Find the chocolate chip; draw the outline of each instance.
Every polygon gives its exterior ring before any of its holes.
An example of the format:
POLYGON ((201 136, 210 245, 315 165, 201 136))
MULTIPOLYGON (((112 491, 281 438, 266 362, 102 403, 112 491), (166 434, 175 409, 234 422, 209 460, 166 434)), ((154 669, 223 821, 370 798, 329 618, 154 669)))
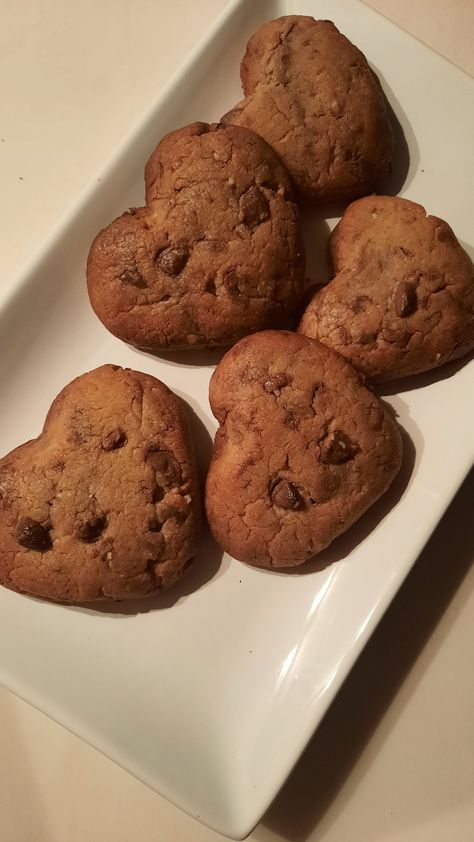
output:
POLYGON ((349 460, 354 456, 358 449, 346 434, 339 430, 336 430, 327 436, 322 445, 321 450, 321 461, 325 464, 340 464, 349 460))
POLYGON ((260 188, 252 185, 241 197, 239 202, 240 206, 239 220, 250 228, 254 228, 270 217, 270 213, 269 202, 260 188))
POLYGON ((123 282, 134 286, 140 288, 146 287, 146 283, 144 279, 136 267, 124 270, 119 276, 119 280, 123 282))
POLYGON ((279 396, 281 392, 281 389, 288 385, 288 377, 283 374, 276 374, 271 376, 264 382, 263 387, 266 392, 274 395, 279 396))
POLYGON ((102 448, 106 451, 111 451, 123 447, 127 440, 126 433, 120 428, 116 428, 102 438, 102 448))
POLYGON ((179 274, 183 269, 189 257, 189 253, 187 249, 180 247, 168 248, 158 254, 157 259, 157 264, 160 269, 168 275, 175 276, 179 274))
POLYGON ((79 539, 89 543, 96 541, 100 536, 106 527, 107 523, 106 517, 102 515, 97 516, 92 516, 86 520, 83 521, 78 525, 76 534, 79 539))
POLYGON ((364 295, 360 295, 355 298, 349 305, 351 310, 356 314, 363 312, 365 312, 368 306, 371 302, 371 300, 368 296, 364 295))
POLYGON ((40 523, 26 516, 20 520, 17 526, 17 542, 28 549, 44 552, 51 548, 52 544, 48 529, 40 523))
POLYGON ((292 483, 286 480, 282 479, 274 486, 271 492, 271 497, 274 504, 280 508, 288 510, 297 510, 303 508, 304 502, 302 497, 297 487, 292 483))
POLYGON ((403 318, 413 313, 417 307, 417 300, 415 287, 410 282, 400 282, 395 288, 393 296, 393 303, 395 312, 398 317, 403 318))
POLYGON ((165 480, 167 485, 179 485, 182 481, 182 476, 180 464, 171 451, 165 450, 157 450, 149 449, 146 459, 156 473, 160 475, 160 479, 165 480))
POLYGON ((412 334, 405 330, 388 325, 383 327, 381 334, 381 338, 387 342, 393 344, 397 347, 402 348, 406 347, 411 338, 412 334))

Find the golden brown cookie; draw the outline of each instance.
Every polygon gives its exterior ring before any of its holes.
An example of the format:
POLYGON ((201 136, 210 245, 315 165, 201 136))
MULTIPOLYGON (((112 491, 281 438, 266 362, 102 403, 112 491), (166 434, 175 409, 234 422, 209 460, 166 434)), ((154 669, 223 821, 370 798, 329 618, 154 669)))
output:
POLYGON ((91 248, 88 263, 88 290, 93 309, 107 328, 117 337, 141 348, 152 350, 230 345, 242 336, 266 326, 281 325, 297 306, 304 286, 304 259, 298 211, 293 201, 289 176, 273 150, 258 135, 243 128, 196 123, 167 135, 154 151, 146 167, 146 208, 132 209, 99 233, 91 248))
POLYGON ((309 199, 330 198, 351 199, 377 189, 387 178, 390 172, 393 153, 393 136, 385 101, 379 82, 362 53, 329 21, 293 15, 264 23, 250 39, 241 66, 241 79, 245 99, 224 116, 224 122, 245 126, 259 133, 278 153, 290 172, 300 193, 309 199))
POLYGON ((0 460, 0 584, 17 591, 64 602, 85 602, 107 598, 120 599, 146 596, 179 580, 193 557, 200 520, 199 491, 183 404, 164 384, 150 376, 108 364, 75 379, 57 397, 49 410, 41 436, 20 446, 0 460))
POLYGON ((235 558, 248 563, 268 567, 286 567, 302 564, 331 543, 334 538, 349 528, 387 489, 399 470, 402 452, 400 435, 396 424, 382 402, 362 385, 359 376, 343 357, 318 342, 291 332, 266 331, 243 339, 225 355, 212 377, 210 388, 211 408, 220 425, 215 437, 214 450, 206 484, 206 507, 209 524, 218 543, 235 558))
POLYGON ((474 268, 472 262, 460 245, 448 224, 437 217, 429 216, 421 205, 399 198, 373 196, 356 201, 349 207, 331 235, 329 246, 334 276, 328 285, 316 292, 301 320, 299 332, 317 339, 344 355, 355 367, 374 382, 420 373, 461 357, 474 348, 474 268))

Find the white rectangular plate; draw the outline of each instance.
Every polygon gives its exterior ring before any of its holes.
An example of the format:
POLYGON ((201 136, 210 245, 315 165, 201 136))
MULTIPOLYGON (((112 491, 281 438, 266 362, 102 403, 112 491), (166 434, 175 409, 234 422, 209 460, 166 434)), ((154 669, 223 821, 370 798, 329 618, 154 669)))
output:
MULTIPOLYGON (((474 457, 472 363, 445 372, 431 383, 389 397, 416 450, 413 469, 404 471, 396 489, 324 555, 325 570, 287 576, 251 569, 218 553, 208 537, 195 570, 180 588, 126 614, 120 605, 111 612, 49 604, 0 589, 0 679, 6 686, 79 735, 182 808, 225 835, 243 839, 270 804, 470 466, 474 457)), ((291 11, 331 19, 363 50, 379 74, 407 139, 411 164, 402 192, 450 222, 462 242, 472 236, 473 80, 356 0, 296 0, 289 2, 233 2, 141 122, 106 164, 100 182, 85 192, 16 285, 14 294, 0 304, 1 453, 38 434, 46 412, 56 393, 76 375, 108 361, 149 372, 186 397, 211 435, 215 427, 206 396, 212 368, 206 355, 200 355, 201 367, 182 354, 179 360, 159 360, 131 349, 108 334, 91 312, 85 288, 85 261, 90 243, 97 230, 128 207, 142 203, 144 161, 164 132, 197 119, 214 121, 240 98, 238 66, 248 36, 262 21, 291 11)), ((202 462, 209 456, 209 439, 200 431, 202 462)))

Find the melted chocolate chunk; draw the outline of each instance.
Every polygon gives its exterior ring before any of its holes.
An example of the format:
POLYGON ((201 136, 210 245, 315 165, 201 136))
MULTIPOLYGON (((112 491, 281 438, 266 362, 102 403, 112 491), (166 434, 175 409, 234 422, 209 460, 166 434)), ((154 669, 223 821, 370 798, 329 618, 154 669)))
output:
POLYGON ((28 517, 20 519, 17 528, 17 539, 19 544, 29 549, 44 552, 51 548, 52 544, 48 529, 40 523, 28 517))
POLYGON ((270 210, 269 203, 262 190, 258 187, 252 186, 240 197, 240 213, 239 217, 242 222, 250 228, 254 228, 270 217, 270 210))
POLYGON ((322 445, 321 452, 321 461, 325 464, 340 464, 349 460, 354 456, 358 449, 346 434, 339 430, 336 430, 327 436, 322 445))
POLYGON ((356 314, 360 314, 361 312, 365 312, 367 308, 371 302, 371 300, 368 296, 364 295, 360 295, 355 298, 349 305, 351 310, 356 314))
POLYGON ((394 291, 393 302, 395 312, 398 317, 403 318, 413 313, 417 308, 417 299, 415 286, 408 282, 400 282, 396 287, 394 291))
POLYGON ((100 537, 107 525, 107 520, 105 516, 101 515, 97 516, 92 516, 78 525, 77 532, 77 537, 81 540, 90 543, 94 542, 100 537))
POLYGON ((127 269, 122 272, 119 277, 120 281, 134 286, 140 288, 146 287, 146 283, 142 275, 138 271, 136 267, 132 269, 127 269))
POLYGON ((187 249, 179 247, 175 248, 168 248, 158 254, 157 264, 160 269, 168 275, 175 276, 179 274, 183 269, 189 257, 189 253, 187 249))
POLYGON ((263 387, 267 393, 271 393, 277 396, 281 394, 281 389, 288 385, 288 379, 286 375, 282 374, 277 374, 272 376, 271 376, 264 382, 263 387))
POLYGON ((271 492, 271 497, 274 504, 280 508, 288 510, 297 510, 303 508, 304 502, 302 497, 297 487, 292 483, 286 480, 282 479, 274 486, 271 492))
POLYGON ((111 451, 123 447, 127 440, 126 434, 121 428, 117 428, 109 433, 103 437, 102 442, 102 448, 106 451, 111 451))

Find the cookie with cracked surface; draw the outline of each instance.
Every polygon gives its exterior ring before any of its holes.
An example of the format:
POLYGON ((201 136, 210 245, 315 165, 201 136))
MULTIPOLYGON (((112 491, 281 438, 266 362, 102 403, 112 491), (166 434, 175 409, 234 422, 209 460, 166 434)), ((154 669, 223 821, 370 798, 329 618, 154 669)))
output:
POLYGON ((211 379, 210 392, 211 408, 220 425, 215 438, 213 455, 206 483, 206 508, 209 525, 218 543, 236 559, 259 566, 283 568, 302 564, 329 545, 337 536, 349 528, 389 487, 400 467, 402 450, 398 427, 384 404, 361 384, 360 377, 343 357, 316 341, 291 332, 266 331, 244 338, 226 354, 211 379))
POLYGON ((375 196, 359 200, 350 205, 330 237, 329 247, 334 276, 328 285, 317 291, 304 312, 298 331, 330 346, 343 355, 370 380, 377 382, 421 373, 463 356, 474 349, 474 267, 469 257, 460 245, 448 224, 437 217, 429 216, 421 205, 400 198, 375 196))
POLYGON ((145 168, 146 208, 132 209, 99 233, 93 244, 88 258, 88 287, 91 303, 100 320, 114 335, 138 347, 153 350, 230 345, 240 337, 263 327, 281 325, 297 307, 304 287, 304 258, 298 211, 293 199, 289 175, 273 150, 257 134, 242 128, 196 123, 166 135, 154 151, 145 168))
POLYGON ((223 117, 224 122, 245 126, 259 133, 278 153, 290 172, 301 195, 313 200, 328 198, 352 199, 373 191, 385 181, 390 173, 393 154, 393 133, 381 86, 362 53, 329 21, 305 16, 291 15, 265 23, 249 40, 241 66, 241 80, 245 98, 223 117))
POLYGON ((54 399, 40 437, 18 447, 0 461, 0 584, 16 591, 63 602, 86 602, 105 599, 119 600, 146 596, 179 581, 194 554, 200 518, 199 492, 184 408, 180 400, 161 382, 148 375, 108 364, 75 379, 54 399))

